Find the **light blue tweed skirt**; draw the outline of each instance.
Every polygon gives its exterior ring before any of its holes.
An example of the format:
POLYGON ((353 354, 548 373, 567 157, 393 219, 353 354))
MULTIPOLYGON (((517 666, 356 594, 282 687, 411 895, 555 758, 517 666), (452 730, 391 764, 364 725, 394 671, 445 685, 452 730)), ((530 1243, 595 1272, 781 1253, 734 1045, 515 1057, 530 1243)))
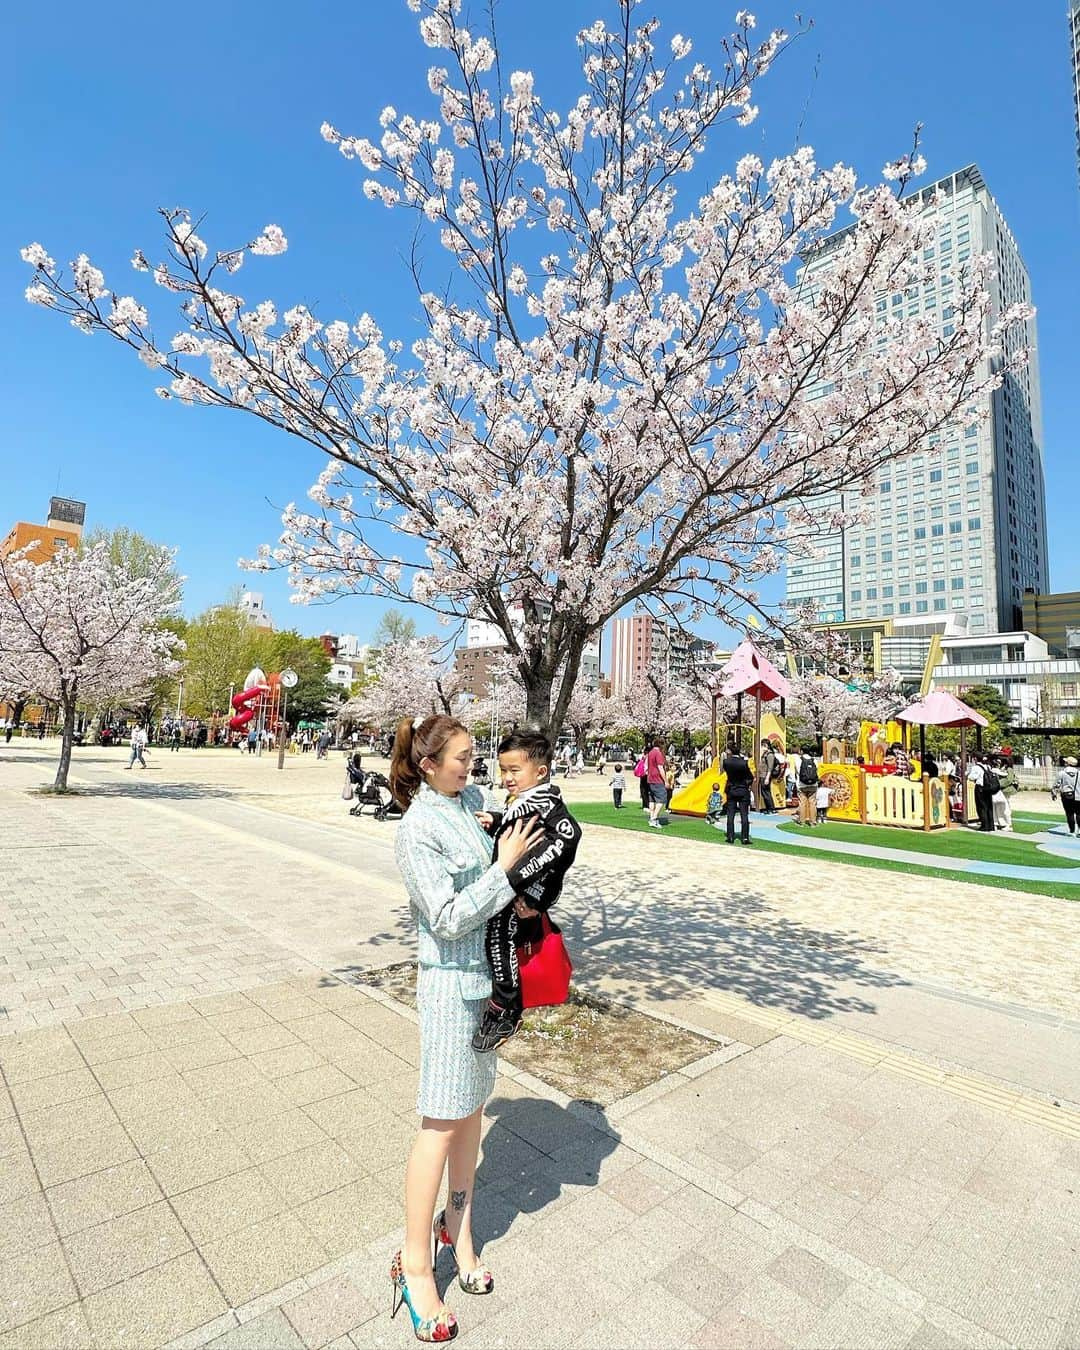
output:
POLYGON ((417 1007, 420 1031, 420 1077, 416 1110, 419 1115, 442 1120, 464 1119, 483 1105, 493 1093, 498 1063, 496 1053, 479 1054, 471 1048, 471 1040, 480 1022, 489 997, 467 998, 462 995, 462 977, 459 972, 419 967, 417 981, 417 1007))

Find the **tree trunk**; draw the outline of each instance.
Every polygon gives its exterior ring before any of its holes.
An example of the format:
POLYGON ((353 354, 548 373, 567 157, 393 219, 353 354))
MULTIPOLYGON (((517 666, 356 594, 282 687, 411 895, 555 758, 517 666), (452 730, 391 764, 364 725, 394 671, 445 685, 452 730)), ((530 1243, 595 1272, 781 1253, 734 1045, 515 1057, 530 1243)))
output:
POLYGON ((552 694, 553 676, 547 673, 529 672, 523 676, 526 693, 526 724, 540 730, 554 741, 561 727, 553 725, 552 694))
POLYGON ((74 694, 63 694, 61 701, 63 716, 62 739, 61 753, 53 786, 54 790, 63 791, 67 790, 73 740, 75 728, 76 700, 74 694))

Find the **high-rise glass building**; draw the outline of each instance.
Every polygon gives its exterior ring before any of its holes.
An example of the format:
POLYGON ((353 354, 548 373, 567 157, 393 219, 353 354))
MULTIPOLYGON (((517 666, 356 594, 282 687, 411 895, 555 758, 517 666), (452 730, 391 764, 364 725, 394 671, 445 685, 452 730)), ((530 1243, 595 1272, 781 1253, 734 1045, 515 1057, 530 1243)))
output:
POLYGON ((1070 0, 1068 20, 1071 49, 1071 63, 1074 100, 1074 113, 1076 132, 1078 169, 1080 173, 1080 0, 1070 0))
MULTIPOLYGON (((1020 625, 1025 589, 1048 590, 1041 410, 1035 322, 1030 320, 1024 342, 1031 354, 1027 368, 1007 377, 1002 387, 987 398, 989 417, 978 426, 935 433, 921 451, 880 469, 867 494, 862 486, 812 502, 817 519, 828 522, 847 512, 861 512, 861 524, 836 530, 826 524, 814 535, 814 557, 791 562, 787 577, 787 597, 792 602, 812 602, 822 623, 895 617, 916 623, 962 610, 972 634, 1012 630, 1020 625)), ((904 293, 881 294, 876 303, 880 313, 910 317, 931 313, 948 334, 953 279, 970 256, 990 251, 995 257, 990 324, 1012 303, 1031 300, 1029 277, 1014 239, 977 166, 969 166, 926 187, 912 203, 935 217, 936 239, 923 256, 934 265, 930 281, 904 293)), ((812 284, 814 270, 830 266, 830 240, 806 266, 804 277, 812 284)))

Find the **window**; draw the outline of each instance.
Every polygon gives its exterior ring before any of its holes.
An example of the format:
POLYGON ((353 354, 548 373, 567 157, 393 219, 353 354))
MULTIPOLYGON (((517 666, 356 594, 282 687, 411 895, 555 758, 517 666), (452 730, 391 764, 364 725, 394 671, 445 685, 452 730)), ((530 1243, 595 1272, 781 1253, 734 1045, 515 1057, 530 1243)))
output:
POLYGON ((930 471, 929 478, 929 482, 941 482, 943 477, 942 469, 934 469, 930 471))
POLYGON ((949 523, 949 534, 958 534, 962 532, 963 524, 961 520, 951 520, 949 523))
POLYGON ((924 581, 915 582, 915 591, 917 595, 926 594, 928 589, 928 584, 924 581))
POLYGON ((891 481, 885 481, 880 484, 880 493, 885 494, 891 492, 891 481))
POLYGON ((926 527, 916 527, 914 530, 914 540, 924 540, 927 536, 926 527))
POLYGON ((933 588, 934 592, 941 592, 945 590, 945 580, 943 579, 935 579, 933 582, 933 588))
POLYGON ((933 606, 935 612, 946 610, 946 601, 943 597, 939 599, 934 599, 933 606))
POLYGON ((970 517, 968 520, 968 531, 977 531, 981 529, 981 517, 970 517))
POLYGON ((935 538, 944 536, 944 525, 940 523, 931 525, 931 535, 935 538))
POLYGON ((969 475, 976 475, 979 470, 979 465, 977 461, 967 462, 965 466, 965 472, 969 475))
POLYGON ((882 598, 892 598, 893 594, 893 585, 886 585, 882 587, 882 598))
POLYGON ((962 590, 964 587, 964 581, 963 577, 957 577, 955 576, 951 578, 951 589, 955 591, 962 590))
POLYGON ((906 615, 911 613, 911 601, 901 601, 898 606, 899 614, 906 615))
POLYGON ((858 567, 861 563, 861 555, 857 554, 852 554, 850 558, 850 565, 853 567, 858 567))
POLYGON ((891 562, 893 557, 892 549, 882 549, 880 556, 880 560, 882 563, 891 562))
POLYGON ((877 597, 877 586, 868 586, 866 589, 866 596, 867 600, 876 599, 877 597))
POLYGON ((928 612, 928 602, 925 600, 916 600, 916 613, 924 613, 928 612))
POLYGON ((861 589, 855 589, 851 591, 851 598, 853 602, 861 601, 861 589))

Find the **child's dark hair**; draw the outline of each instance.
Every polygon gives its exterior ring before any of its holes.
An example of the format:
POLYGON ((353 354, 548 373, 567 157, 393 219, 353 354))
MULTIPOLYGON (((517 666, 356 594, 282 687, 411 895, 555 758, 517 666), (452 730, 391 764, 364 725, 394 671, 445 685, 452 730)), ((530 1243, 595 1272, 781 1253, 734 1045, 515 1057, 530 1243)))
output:
POLYGON ((616 763, 615 768, 615 772, 619 773, 623 771, 623 765, 620 763, 616 763))
POLYGON ((719 783, 714 782, 712 786, 712 791, 717 792, 719 791, 719 783))
POLYGON ((498 755, 520 750, 530 761, 550 767, 552 756, 552 745, 550 739, 540 731, 527 729, 513 730, 498 743, 498 755))

